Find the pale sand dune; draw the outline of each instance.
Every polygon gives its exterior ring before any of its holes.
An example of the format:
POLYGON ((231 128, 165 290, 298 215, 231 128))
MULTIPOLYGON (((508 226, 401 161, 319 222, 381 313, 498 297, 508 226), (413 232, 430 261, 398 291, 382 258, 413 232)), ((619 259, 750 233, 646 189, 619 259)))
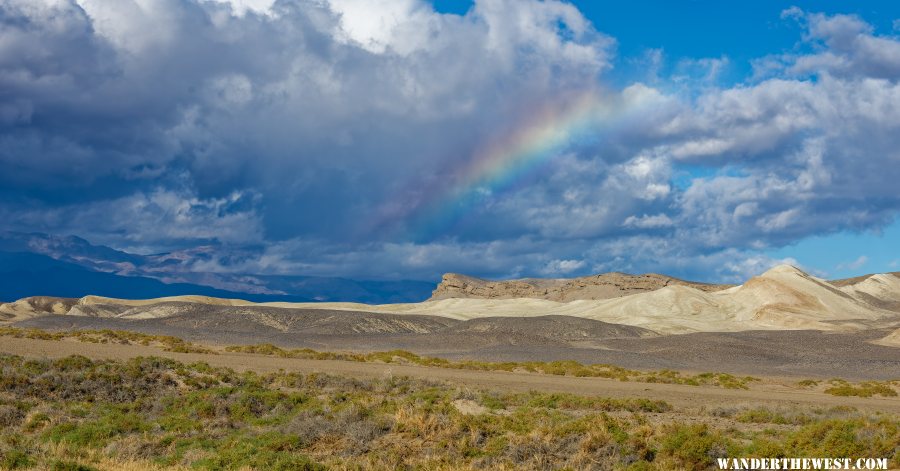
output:
MULTIPOLYGON (((90 296, 77 300, 67 314, 94 317, 115 317, 139 319, 165 318, 182 312, 173 306, 160 304, 169 302, 194 303, 217 306, 257 306, 298 309, 320 309, 410 315, 424 315, 466 320, 490 317, 532 317, 550 315, 564 315, 644 328, 663 334, 677 334, 695 332, 731 332, 751 330, 812 330, 843 331, 900 326, 900 278, 890 275, 872 275, 838 287, 789 265, 781 265, 739 286, 717 291, 705 291, 685 285, 675 284, 651 291, 610 299, 561 302, 532 298, 492 299, 455 298, 404 304, 369 305, 356 303, 252 303, 244 300, 211 298, 203 296, 181 296, 143 300, 127 300, 90 296), (155 305, 152 309, 127 309, 155 305)), ((62 308, 53 307, 50 300, 25 301, 0 306, 0 312, 12 313, 19 319, 33 316, 36 311, 59 314, 62 308)))
POLYGON ((840 287, 842 291, 856 298, 862 299, 879 307, 893 308, 893 310, 900 310, 900 277, 890 274, 875 274, 856 284, 840 287))
MULTIPOLYGON (((654 291, 605 300, 581 300, 564 303, 526 298, 499 300, 471 299, 450 299, 420 303, 376 306, 354 305, 351 309, 400 314, 423 314, 438 315, 462 320, 494 316, 529 317, 549 314, 574 316, 646 328, 662 333, 674 333, 779 329, 852 330, 865 328, 879 321, 897 321, 900 314, 875 307, 831 285, 826 281, 811 276, 791 266, 782 265, 748 281, 744 285, 717 292, 705 292, 687 286, 673 285, 654 291)), ((329 309, 345 309, 344 305, 326 304, 329 309)), ((307 304, 303 307, 311 308, 316 305, 307 304)))
POLYGON ((898 329, 881 339, 871 342, 873 343, 888 346, 900 347, 900 329, 898 329))
MULTIPOLYGON (((781 306, 790 312, 811 314, 817 318, 841 319, 876 318, 882 314, 872 310, 868 306, 820 278, 816 278, 788 265, 780 265, 738 287, 734 292, 732 298, 737 303, 752 309, 758 306, 781 306)), ((741 320, 752 319, 752 312, 741 312, 741 320)))
POLYGON ((73 305, 77 303, 79 299, 69 298, 61 298, 42 296, 36 296, 18 300, 14 302, 0 304, 0 319, 10 322, 14 322, 30 318, 38 315, 42 315, 47 313, 60 315, 68 313, 73 305))
POLYGON ((164 302, 190 302, 214 305, 237 306, 253 305, 253 302, 237 299, 226 299, 195 295, 174 296, 140 300, 136 300, 113 298, 89 295, 80 299, 79 304, 84 305, 111 304, 130 306, 142 306, 164 302))
POLYGON ((887 311, 856 298, 825 281, 807 274, 789 265, 780 265, 759 276, 751 279, 742 286, 717 294, 727 298, 736 305, 735 320, 764 328, 834 330, 863 328, 875 321, 897 317, 897 313, 887 311))

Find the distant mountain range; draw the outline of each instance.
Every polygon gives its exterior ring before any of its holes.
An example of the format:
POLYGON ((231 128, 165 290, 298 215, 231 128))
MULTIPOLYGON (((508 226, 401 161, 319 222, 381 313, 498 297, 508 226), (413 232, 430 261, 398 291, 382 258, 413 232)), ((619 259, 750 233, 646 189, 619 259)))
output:
POLYGON ((80 297, 90 295, 137 299, 194 294, 226 298, 237 298, 255 302, 283 301, 288 302, 347 301, 377 304, 422 301, 430 296, 435 284, 430 282, 406 280, 394 281, 356 280, 333 277, 266 275, 239 273, 212 273, 193 269, 196 263, 211 259, 216 247, 200 247, 183 251, 149 255, 134 254, 91 243, 76 236, 57 236, 38 233, 0 232, 0 301, 11 301, 30 296, 80 297))

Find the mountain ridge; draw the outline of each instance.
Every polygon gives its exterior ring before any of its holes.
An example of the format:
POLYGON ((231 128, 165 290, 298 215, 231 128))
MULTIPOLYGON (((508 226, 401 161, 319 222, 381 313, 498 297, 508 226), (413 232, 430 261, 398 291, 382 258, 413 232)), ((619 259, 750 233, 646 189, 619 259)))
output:
POLYGON ((618 272, 610 272, 575 278, 549 279, 527 278, 511 280, 493 281, 456 273, 444 274, 441 281, 433 292, 430 301, 458 298, 492 299, 532 298, 563 302, 578 300, 587 300, 610 299, 660 289, 670 285, 690 286, 701 291, 711 292, 729 288, 733 285, 692 282, 669 276, 653 273, 634 275, 618 272))

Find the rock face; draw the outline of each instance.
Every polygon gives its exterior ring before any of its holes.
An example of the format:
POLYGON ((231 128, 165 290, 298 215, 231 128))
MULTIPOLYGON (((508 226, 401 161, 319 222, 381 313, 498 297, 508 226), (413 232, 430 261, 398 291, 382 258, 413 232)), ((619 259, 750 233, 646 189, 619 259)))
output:
POLYGON ((711 284, 686 281, 664 275, 654 274, 632 275, 620 273, 609 273, 571 279, 525 279, 505 281, 491 281, 454 273, 448 273, 443 276, 441 282, 433 292, 430 300, 438 300, 455 298, 496 299, 530 298, 564 302, 579 300, 587 300, 610 299, 635 294, 653 291, 672 285, 689 287, 707 292, 718 291, 732 286, 711 284))

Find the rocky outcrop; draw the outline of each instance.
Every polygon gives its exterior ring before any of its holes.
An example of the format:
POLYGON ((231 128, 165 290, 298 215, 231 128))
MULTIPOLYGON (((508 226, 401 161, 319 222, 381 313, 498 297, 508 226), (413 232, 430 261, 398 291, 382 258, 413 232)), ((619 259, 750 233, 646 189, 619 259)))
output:
POLYGON ((672 285, 688 286, 705 292, 718 291, 732 286, 692 282, 657 274, 632 275, 620 273, 609 273, 571 279, 524 279, 505 281, 491 281, 454 273, 448 273, 443 276, 441 282, 433 292, 431 300, 458 298, 495 299, 528 298, 543 299, 561 302, 580 300, 610 299, 634 294, 653 291, 672 285))

